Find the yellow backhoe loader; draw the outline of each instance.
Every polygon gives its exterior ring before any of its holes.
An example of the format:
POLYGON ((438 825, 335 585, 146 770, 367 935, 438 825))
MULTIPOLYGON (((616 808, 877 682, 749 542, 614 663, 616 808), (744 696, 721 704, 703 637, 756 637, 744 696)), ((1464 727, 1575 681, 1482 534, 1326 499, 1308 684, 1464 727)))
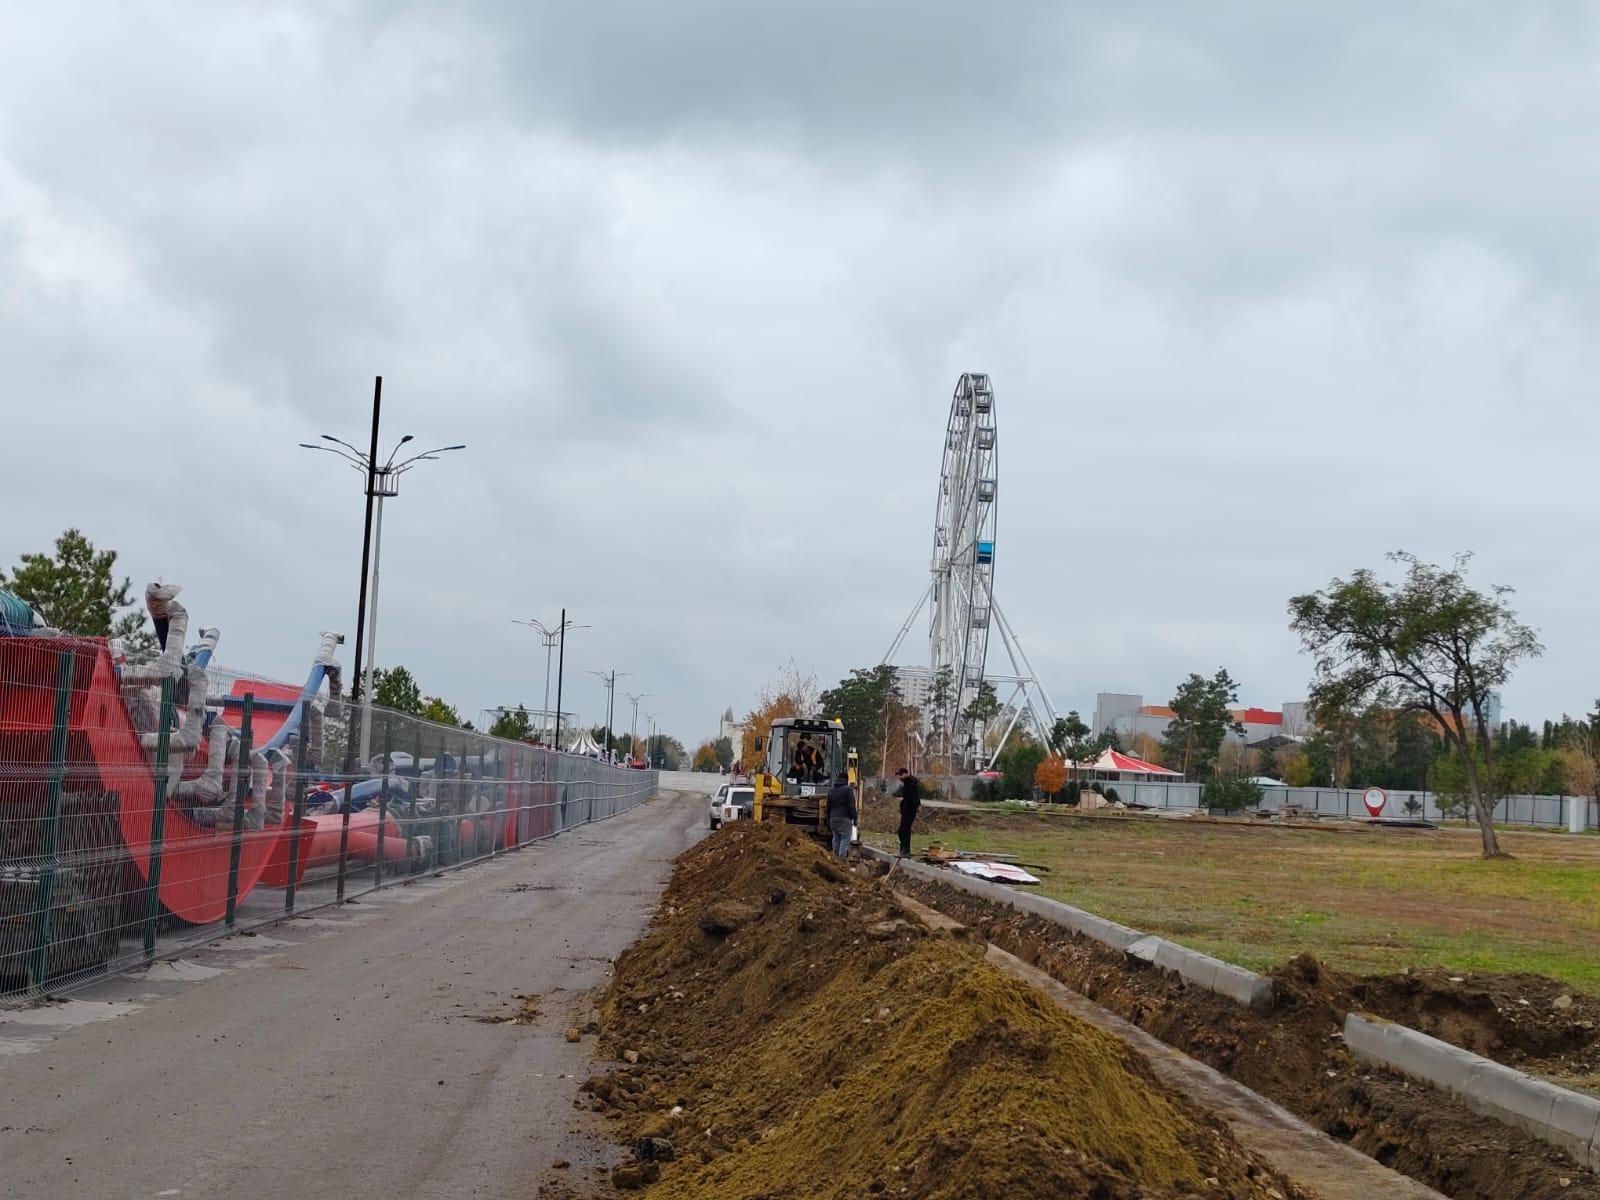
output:
POLYGON ((755 793, 752 815, 755 820, 778 820, 801 826, 825 838, 828 834, 826 797, 841 771, 857 789, 859 813, 860 802, 858 753, 845 748, 843 723, 837 719, 788 717, 774 720, 769 736, 756 739, 755 748, 762 761, 753 778, 755 793))

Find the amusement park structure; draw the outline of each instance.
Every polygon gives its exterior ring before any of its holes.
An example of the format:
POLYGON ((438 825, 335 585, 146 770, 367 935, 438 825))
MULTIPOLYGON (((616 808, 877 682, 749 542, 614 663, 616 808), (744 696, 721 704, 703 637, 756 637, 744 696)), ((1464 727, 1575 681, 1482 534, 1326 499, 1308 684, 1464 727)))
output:
POLYGON ((994 594, 998 497, 996 400, 988 374, 968 372, 959 376, 951 402, 939 479, 930 569, 931 579, 883 658, 891 663, 924 607, 930 609, 928 666, 898 668, 902 677, 923 677, 925 727, 933 753, 958 764, 985 765, 997 755, 1023 717, 1046 742, 1057 714, 994 594), (992 750, 985 750, 987 718, 967 715, 987 683, 994 691, 1004 726, 992 750), (991 630, 997 630, 1011 670, 1007 674, 986 670, 991 630))

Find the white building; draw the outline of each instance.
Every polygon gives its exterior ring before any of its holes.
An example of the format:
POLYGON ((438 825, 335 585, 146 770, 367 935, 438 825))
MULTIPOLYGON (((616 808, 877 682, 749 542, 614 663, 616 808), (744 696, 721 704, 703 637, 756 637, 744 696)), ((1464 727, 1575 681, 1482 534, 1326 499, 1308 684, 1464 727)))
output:
POLYGON ((738 761, 740 757, 743 734, 745 727, 743 723, 734 720, 732 709, 728 708, 724 713, 719 723, 718 739, 728 738, 733 750, 734 760, 738 761))

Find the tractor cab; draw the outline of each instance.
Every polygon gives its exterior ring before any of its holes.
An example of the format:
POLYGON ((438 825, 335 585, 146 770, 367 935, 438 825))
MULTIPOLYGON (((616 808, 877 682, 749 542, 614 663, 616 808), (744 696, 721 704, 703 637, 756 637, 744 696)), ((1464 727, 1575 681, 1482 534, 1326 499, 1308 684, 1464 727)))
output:
POLYGON ((758 740, 756 748, 762 764, 755 776, 754 818, 778 820, 806 825, 820 831, 826 827, 826 796, 838 775, 845 772, 853 783, 858 782, 854 753, 846 753, 843 724, 836 719, 791 717, 774 720, 768 737, 758 740))

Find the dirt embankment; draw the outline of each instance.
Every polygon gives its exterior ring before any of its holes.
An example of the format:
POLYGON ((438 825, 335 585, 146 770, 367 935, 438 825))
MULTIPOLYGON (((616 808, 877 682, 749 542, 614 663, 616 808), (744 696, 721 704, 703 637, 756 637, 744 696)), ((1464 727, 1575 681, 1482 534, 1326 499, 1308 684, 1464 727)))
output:
POLYGON ((1600 1200, 1600 1180, 1560 1151, 1498 1122, 1472 1113, 1445 1093, 1360 1065, 1344 1047, 1341 1036, 1344 1016, 1351 1008, 1389 1017, 1522 1069, 1571 1076, 1594 1070, 1597 1004, 1538 976, 1452 977, 1438 971, 1362 978, 1331 971, 1309 957, 1299 957, 1271 972, 1277 997, 1273 1010, 1258 1014, 1034 916, 995 906, 949 886, 905 878, 896 886, 981 932, 984 937, 1150 1032, 1224 1072, 1376 1159, 1460 1200, 1561 1197, 1571 1200, 1600 1200))
POLYGON ((740 1198, 901 1196, 921 1200, 1011 1196, 1115 1199, 1197 1196, 1282 1200, 1302 1193, 1239 1147, 1222 1125, 1164 1091, 1122 1043, 1070 1016, 1043 996, 985 964, 977 940, 930 932, 907 917, 881 884, 846 872, 809 839, 782 826, 740 823, 682 855, 648 934, 620 958, 601 1016, 602 1045, 619 1063, 584 1084, 595 1108, 613 1115, 641 1161, 621 1169, 618 1181, 655 1197, 740 1198))

